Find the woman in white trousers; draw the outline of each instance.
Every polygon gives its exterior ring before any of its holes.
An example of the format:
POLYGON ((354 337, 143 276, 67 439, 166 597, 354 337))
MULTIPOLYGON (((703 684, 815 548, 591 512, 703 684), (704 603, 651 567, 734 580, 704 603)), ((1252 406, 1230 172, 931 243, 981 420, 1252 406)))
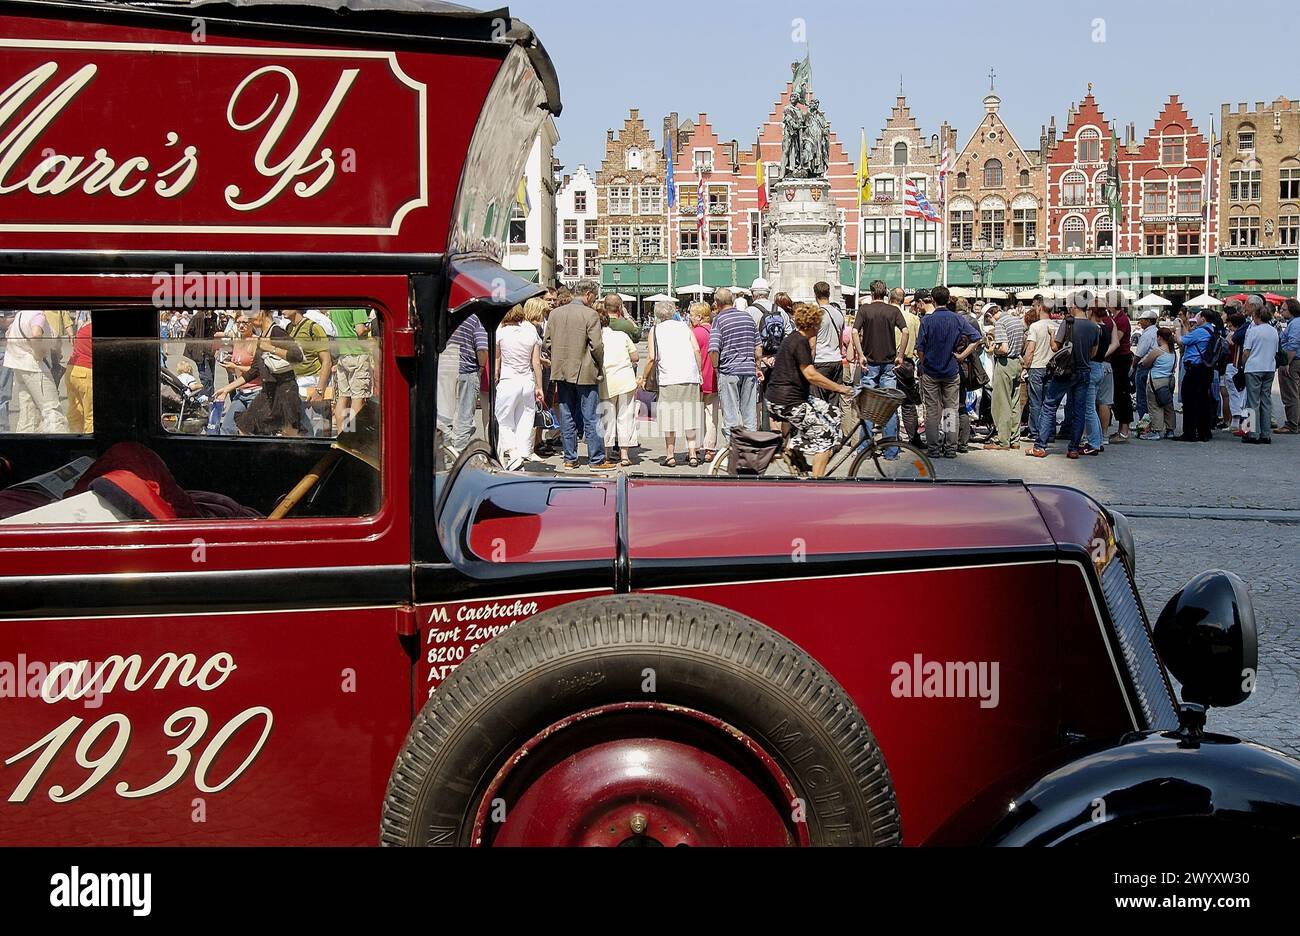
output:
POLYGON ((525 319, 524 306, 515 306, 506 316, 497 332, 497 390, 495 413, 498 425, 498 447, 502 462, 508 470, 516 470, 533 457, 534 424, 538 405, 543 403, 541 359, 541 347, 536 328, 525 319))
POLYGON ((600 386, 601 404, 600 420, 604 444, 611 460, 613 450, 617 448, 621 454, 620 467, 631 467, 631 449, 639 446, 636 401, 637 378, 636 369, 639 359, 635 344, 627 333, 612 328, 610 315, 603 305, 597 311, 602 327, 603 358, 602 363, 603 374, 600 386))

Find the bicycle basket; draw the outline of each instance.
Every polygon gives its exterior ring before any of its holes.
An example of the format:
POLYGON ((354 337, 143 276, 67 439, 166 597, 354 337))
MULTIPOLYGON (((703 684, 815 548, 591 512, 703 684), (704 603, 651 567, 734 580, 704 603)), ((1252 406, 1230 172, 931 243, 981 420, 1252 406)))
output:
POLYGON ((888 422, 906 401, 906 394, 895 389, 864 388, 858 399, 858 412, 862 418, 876 425, 882 425, 888 422))
POLYGON ((733 431, 730 446, 730 465, 732 474, 738 476, 748 476, 761 475, 767 470, 780 448, 783 438, 782 434, 777 432, 749 431, 733 431))

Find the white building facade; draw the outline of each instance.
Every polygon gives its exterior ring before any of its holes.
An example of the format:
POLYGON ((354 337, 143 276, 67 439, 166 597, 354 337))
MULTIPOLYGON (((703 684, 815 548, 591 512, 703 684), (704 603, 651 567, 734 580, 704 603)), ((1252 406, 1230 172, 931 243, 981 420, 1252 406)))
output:
POLYGON ((527 210, 517 204, 513 207, 505 267, 526 279, 548 285, 555 283, 557 279, 559 256, 557 252, 557 183, 555 177, 554 148, 560 138, 553 119, 548 116, 535 140, 526 165, 526 188, 529 206, 527 210))
POLYGON ((581 279, 587 278, 599 280, 601 275, 600 248, 597 206, 597 184, 584 163, 580 164, 572 174, 564 177, 556 197, 556 226, 554 231, 556 242, 557 279, 561 283, 571 286, 581 279))

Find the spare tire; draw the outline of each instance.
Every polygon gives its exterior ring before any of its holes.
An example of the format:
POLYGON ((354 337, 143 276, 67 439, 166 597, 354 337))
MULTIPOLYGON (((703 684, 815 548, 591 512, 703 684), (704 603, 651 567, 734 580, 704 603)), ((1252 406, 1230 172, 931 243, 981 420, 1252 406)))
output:
POLYGON ((416 718, 390 776, 380 831, 383 845, 597 844, 618 845, 895 845, 901 842, 900 819, 892 783, 881 750, 854 703, 823 667, 794 644, 764 625, 728 610, 693 600, 653 595, 619 595, 573 602, 519 624, 475 653, 444 682, 416 718))

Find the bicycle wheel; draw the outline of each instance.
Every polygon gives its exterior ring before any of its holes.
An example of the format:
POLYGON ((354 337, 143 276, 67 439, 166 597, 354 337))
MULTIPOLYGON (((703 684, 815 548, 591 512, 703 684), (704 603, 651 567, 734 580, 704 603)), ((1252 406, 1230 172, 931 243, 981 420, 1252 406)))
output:
POLYGON ((911 444, 893 439, 887 439, 870 447, 858 456, 849 473, 850 478, 864 478, 877 477, 887 480, 909 480, 932 481, 937 477, 933 464, 924 452, 911 444))
POLYGON ((707 468, 707 477, 721 477, 731 475, 730 460, 730 449, 725 447, 719 449, 710 463, 707 468))

